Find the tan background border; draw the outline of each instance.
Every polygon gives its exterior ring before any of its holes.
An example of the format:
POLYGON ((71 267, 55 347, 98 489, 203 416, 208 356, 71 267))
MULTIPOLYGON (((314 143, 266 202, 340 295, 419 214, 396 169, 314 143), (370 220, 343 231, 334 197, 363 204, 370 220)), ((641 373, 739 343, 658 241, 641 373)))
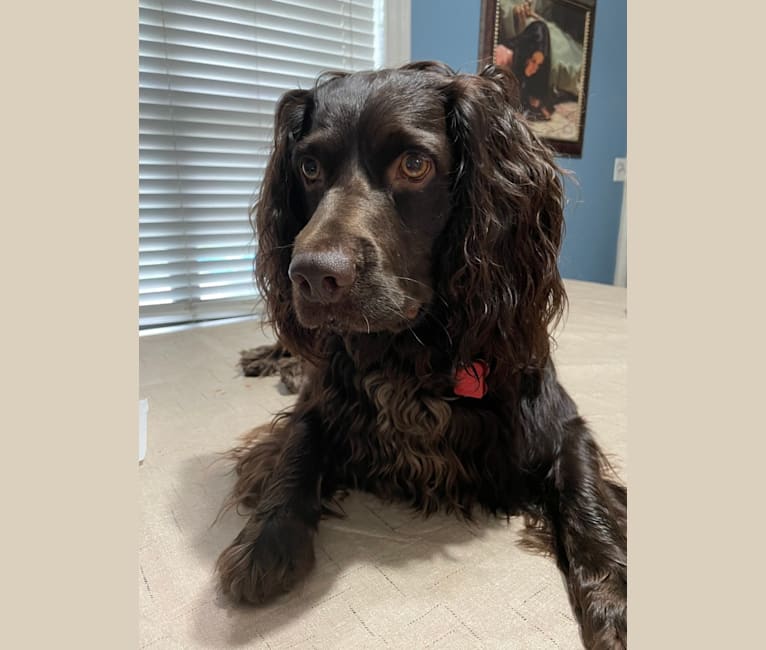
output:
POLYGON ((628 189, 629 435, 630 481, 629 512, 629 632, 632 648, 749 648, 764 644, 762 536, 757 535, 764 504, 745 501, 763 494, 763 416, 756 413, 764 402, 763 358, 754 360, 754 344, 764 336, 754 309, 763 314, 763 257, 763 147, 753 145, 762 121, 752 89, 762 86, 764 28, 763 11, 747 6, 687 2, 652 3, 628 1, 628 189))
POLYGON ((2 233, 3 327, 3 551, 4 613, 0 639, 6 648, 137 648, 137 405, 138 360, 137 331, 137 177, 138 165, 137 2, 105 2, 27 3, 16 0, 4 6, 2 15, 3 228, 2 233))
MULTIPOLYGON (((3 250, 4 310, 4 531, 7 605, 2 637, 7 647, 134 648, 137 644, 136 552, 138 503, 136 486, 137 310, 137 6, 130 2, 16 3, 3 11, 4 213, 3 250)), ((763 636, 763 578, 758 525, 762 510, 763 357, 756 361, 754 347, 762 349, 763 257, 763 136, 756 131, 761 101, 741 94, 763 76, 764 21, 749 8, 682 3, 643 3, 629 2, 629 314, 631 338, 629 419, 630 461, 630 635, 632 648, 740 648, 763 636)))

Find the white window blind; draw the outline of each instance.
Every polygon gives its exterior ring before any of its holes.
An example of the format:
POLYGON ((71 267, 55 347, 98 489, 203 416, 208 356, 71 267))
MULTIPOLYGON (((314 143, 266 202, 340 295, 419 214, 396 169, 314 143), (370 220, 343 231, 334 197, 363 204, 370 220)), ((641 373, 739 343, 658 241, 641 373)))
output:
POLYGON ((139 0, 139 74, 140 80, 139 169, 139 297, 140 327, 252 314, 257 300, 252 275, 254 242, 247 211, 258 189, 271 148, 274 107, 282 92, 296 87, 309 88, 318 74, 326 70, 368 70, 382 64, 382 0, 228 0, 199 2, 190 0, 139 0))

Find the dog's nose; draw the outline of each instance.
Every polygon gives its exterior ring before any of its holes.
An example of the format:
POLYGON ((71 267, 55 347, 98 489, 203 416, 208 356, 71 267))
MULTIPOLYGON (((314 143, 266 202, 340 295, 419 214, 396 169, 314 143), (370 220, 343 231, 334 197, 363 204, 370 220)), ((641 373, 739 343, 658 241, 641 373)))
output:
POLYGON ((332 303, 339 301, 353 283, 355 279, 354 261, 345 253, 337 249, 330 251, 299 253, 292 259, 288 272, 291 281, 305 299, 314 302, 332 303))

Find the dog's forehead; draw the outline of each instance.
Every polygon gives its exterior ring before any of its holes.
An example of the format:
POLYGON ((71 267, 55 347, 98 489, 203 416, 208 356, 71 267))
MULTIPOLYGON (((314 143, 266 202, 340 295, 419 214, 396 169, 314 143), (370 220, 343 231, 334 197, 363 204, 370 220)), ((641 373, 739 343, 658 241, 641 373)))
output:
POLYGON ((337 130, 355 130, 371 120, 378 121, 381 117, 415 125, 432 123, 444 114, 444 104, 437 85, 430 74, 388 70, 383 72, 358 73, 334 80, 317 88, 314 103, 314 125, 319 128, 337 130))

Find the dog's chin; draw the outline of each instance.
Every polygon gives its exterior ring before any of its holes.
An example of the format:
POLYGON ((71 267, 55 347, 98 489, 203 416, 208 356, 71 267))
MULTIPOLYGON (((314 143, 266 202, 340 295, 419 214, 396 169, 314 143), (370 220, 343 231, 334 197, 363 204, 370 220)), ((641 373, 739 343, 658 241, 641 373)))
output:
POLYGON ((387 332, 396 333, 409 329, 422 317, 425 308, 419 303, 410 303, 397 308, 390 307, 383 309, 373 303, 364 305, 346 304, 329 304, 313 303, 296 298, 293 303, 298 322, 307 329, 324 329, 338 334, 375 333, 387 332))

